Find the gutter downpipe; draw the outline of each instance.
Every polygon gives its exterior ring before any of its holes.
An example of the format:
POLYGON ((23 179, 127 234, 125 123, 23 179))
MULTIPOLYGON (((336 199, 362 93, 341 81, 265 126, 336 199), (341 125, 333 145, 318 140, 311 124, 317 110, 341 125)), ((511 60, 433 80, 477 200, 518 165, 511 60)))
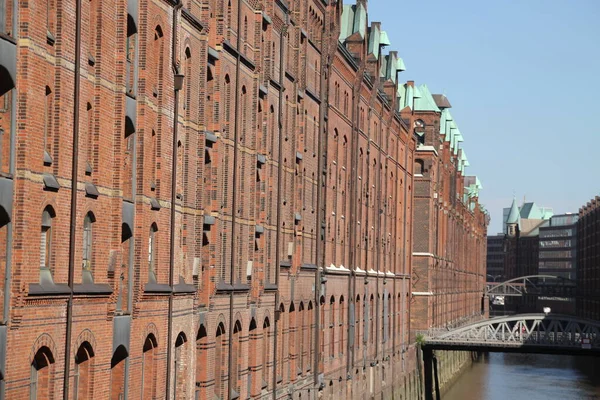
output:
POLYGON ((75 51, 74 74, 74 103, 73 126, 73 146, 72 163, 71 186, 70 226, 69 241, 69 251, 68 280, 69 294, 66 312, 67 327, 66 325, 64 372, 63 377, 63 400, 69 400, 69 394, 70 369, 71 349, 71 344, 73 313, 73 293, 75 261, 75 252, 77 209, 78 164, 79 142, 79 114, 80 92, 81 44, 81 14, 82 0, 77 0, 75 14, 75 51))
MULTIPOLYGON (((354 317, 353 336, 353 343, 348 342, 347 369, 346 367, 347 376, 350 376, 354 365, 356 347, 354 343, 359 339, 357 336, 357 327, 358 323, 356 317, 356 310, 357 306, 356 299, 356 273, 355 248, 355 239, 356 235, 352 233, 349 238, 349 266, 351 270, 351 279, 349 282, 349 291, 350 293, 349 304, 354 304, 354 316, 348 315, 348 322, 354 317)), ((351 143, 350 166, 351 170, 349 183, 351 184, 349 192, 350 200, 349 230, 351 233, 354 226, 354 233, 355 233, 356 207, 356 187, 355 182, 357 174, 357 167, 356 163, 358 146, 357 141, 352 137, 355 130, 355 121, 356 113, 355 107, 352 106, 351 127, 351 133, 350 137, 351 143)), ((355 92, 351 95, 354 102, 355 92)), ((350 313, 350 306, 349 309, 348 313, 350 313)))
POLYGON ((326 116, 329 105, 328 99, 329 89, 327 85, 327 77, 333 60, 332 53, 336 48, 332 51, 330 47, 325 47, 324 43, 331 45, 329 36, 326 36, 327 32, 326 28, 327 24, 323 24, 322 35, 321 63, 320 68, 321 72, 320 77, 320 93, 319 97, 321 101, 319 108, 319 136, 317 152, 317 213, 316 217, 317 223, 317 239, 316 252, 317 270, 315 276, 315 331, 314 352, 315 356, 314 363, 314 386, 318 393, 322 391, 322 387, 319 383, 319 376, 321 375, 319 369, 319 359, 321 355, 319 351, 320 344, 320 331, 324 328, 320 326, 320 302, 322 282, 321 272, 325 276, 325 240, 323 224, 324 220, 325 194, 326 186, 323 169, 327 164, 325 158, 327 155, 327 145, 328 135, 327 129, 326 116), (318 268, 320 262, 322 269, 318 268))
MULTIPOLYGON (((278 133, 279 137, 278 144, 278 161, 277 192, 276 238, 275 265, 275 283, 276 287, 274 303, 275 309, 273 347, 273 374, 272 379, 273 387, 272 396, 273 400, 277 400, 277 386, 278 380, 277 355, 278 335, 279 321, 281 317, 279 309, 280 295, 279 279, 280 277, 280 254, 281 248, 280 244, 281 234, 281 199, 282 183, 283 165, 282 161, 283 155, 283 141, 281 140, 283 128, 282 120, 283 118, 283 107, 284 75, 285 37, 289 20, 289 10, 284 10, 286 17, 286 22, 281 31, 280 36, 279 50, 280 54, 279 67, 279 83, 280 87, 279 91, 278 108, 278 133)), ((282 380, 283 378, 283 365, 282 367, 282 380)))
MULTIPOLYGON (((380 242, 374 232, 373 239, 376 251, 374 255, 377 274, 376 279, 376 291, 378 295, 378 299, 376 306, 377 323, 376 324, 375 359, 379 364, 380 360, 378 359, 380 351, 382 356, 381 363, 383 366, 383 352, 384 348, 383 341, 386 337, 382 331, 385 319, 385 314, 379 319, 379 311, 385 312, 385 287, 379 298, 380 293, 379 280, 380 282, 381 250, 380 242)), ((374 219, 373 224, 376 232, 381 232, 381 215, 379 211, 381 206, 381 173, 378 173, 375 167, 375 176, 374 183, 375 187, 374 194, 374 205, 373 209, 374 219)), ((374 77, 373 91, 371 99, 370 110, 374 109, 380 84, 379 76, 374 77)), ((375 139, 380 132, 382 132, 382 120, 381 115, 383 112, 383 106, 382 104, 377 131, 373 132, 375 139)), ((378 165, 382 172, 381 163, 382 141, 377 144, 378 158, 378 165)), ((379 75, 380 65, 377 61, 376 74, 379 75)), ((379 48, 378 50, 380 57, 382 56, 379 48)), ((369 122, 369 131, 371 131, 371 125, 369 122)), ((373 115, 371 111, 369 115, 373 115)))
MULTIPOLYGON (((394 188, 394 196, 392 201, 394 206, 394 213, 393 215, 394 219, 393 223, 394 241, 392 242, 394 247, 393 267, 393 271, 395 275, 393 283, 393 313, 392 346, 392 354, 396 354, 397 348, 396 333, 398 329, 398 322, 399 318, 397 317, 398 311, 397 280, 398 270, 397 272, 398 263, 396 249, 398 229, 397 219, 397 212, 398 208, 396 207, 398 198, 398 183, 399 175, 398 160, 394 160, 395 164, 395 183, 393 180, 394 188)), ((391 119, 390 126, 394 121, 394 115, 396 112, 397 100, 392 101, 391 119)), ((392 361, 392 376, 394 376, 394 367, 396 363, 392 361)), ((397 75, 396 76, 396 82, 398 82, 397 75)), ((400 131, 398 137, 400 137, 401 133, 400 131)), ((398 142, 396 146, 400 146, 398 142)))
MULTIPOLYGON (((3 301, 2 319, 1 324, 8 325, 10 309, 10 296, 12 276, 12 248, 13 226, 12 215, 11 219, 7 225, 6 259, 3 301)), ((11 111, 10 142, 11 144, 9 158, 9 171, 14 181, 16 153, 16 122, 16 108, 17 104, 16 97, 16 87, 11 90, 11 111)), ((12 23, 15 40, 17 39, 18 33, 18 1, 13 2, 13 18, 12 23)), ((0 382, 0 399, 4 399, 5 393, 5 379, 0 382)), ((4 364, 0 365, 0 370, 5 372, 6 360, 4 360, 4 364)), ((1 349, 6 355, 6 347, 1 349)))
POLYGON ((228 399, 232 397, 232 392, 235 386, 232 382, 232 369, 238 367, 233 365, 233 342, 234 320, 234 290, 236 255, 236 234, 237 195, 236 195, 238 180, 238 154, 239 148, 238 141, 239 119, 240 70, 242 45, 240 30, 242 22, 242 1, 237 6, 237 30, 236 47, 237 53, 236 58, 235 81, 234 120, 233 135, 234 149, 232 183, 232 205, 231 209, 232 227, 232 234, 230 244, 230 276, 229 309, 228 346, 228 392, 225 398, 228 399))
MULTIPOLYGON (((404 207, 403 214, 404 212, 403 223, 403 249, 402 253, 403 257, 403 293, 411 289, 406 287, 407 266, 407 253, 406 255, 407 240, 406 236, 407 232, 407 199, 408 201, 407 188, 408 183, 407 180, 408 174, 407 170, 408 166, 408 154, 411 137, 409 129, 407 136, 407 142, 405 146, 404 181, 404 207)), ((406 302, 406 298, 408 293, 402 295, 402 310, 403 314, 409 314, 404 316, 402 330, 402 345, 403 347, 402 352, 404 353, 406 345, 406 321, 407 317, 410 324, 410 309, 407 313, 406 302)), ((404 356, 402 357, 403 365, 404 370, 404 356)))
MULTIPOLYGON (((170 288, 168 306, 167 354, 166 389, 166 399, 170 399, 171 390, 172 356, 173 358, 172 341, 173 317, 172 319, 174 294, 173 290, 174 276, 175 229, 176 202, 177 174, 177 158, 178 126, 179 88, 174 87, 174 105, 172 153, 171 196, 170 225, 170 241, 169 264, 169 286, 170 288)), ((183 3, 179 0, 173 9, 172 34, 172 65, 174 74, 178 74, 177 57, 177 30, 178 26, 177 22, 178 10, 183 7, 183 3)))
MULTIPOLYGON (((12 233, 13 229, 12 222, 12 215, 11 220, 7 225, 6 263, 6 267, 4 285, 3 311, 1 324, 8 324, 10 309, 10 296, 11 274, 12 248, 12 233)), ((11 108, 10 119, 11 119, 10 134, 9 172, 14 183, 16 154, 16 108, 17 104, 16 97, 16 87, 11 90, 11 108)), ((17 20, 18 2, 13 2, 13 37, 17 40, 18 29, 17 28, 17 20)), ((4 365, 0 365, 0 369, 4 370, 4 365)), ((0 392, 0 400, 2 397, 2 392, 0 392)), ((0 390, 4 387, 1 385, 0 390)))
MULTIPOLYGON (((358 253, 356 242, 356 233, 359 209, 357 205, 358 189, 357 180, 358 182, 358 171, 359 165, 358 160, 359 138, 359 112, 362 80, 362 76, 364 72, 365 63, 363 59, 357 70, 357 77, 352 88, 352 100, 353 104, 352 109, 353 114, 351 124, 352 129, 351 134, 352 145, 351 164, 352 165, 350 182, 351 186, 350 194, 351 198, 350 232, 354 232, 350 236, 350 256, 353 275, 353 296, 356 297, 356 273, 358 253)), ((352 353, 352 363, 348 367, 351 373, 356 361, 356 347, 352 353)), ((365 308, 367 302, 363 302, 362 318, 364 319, 366 311, 365 308)), ((355 322, 354 332, 357 331, 355 322)), ((365 333, 363 328, 363 342, 365 333)))

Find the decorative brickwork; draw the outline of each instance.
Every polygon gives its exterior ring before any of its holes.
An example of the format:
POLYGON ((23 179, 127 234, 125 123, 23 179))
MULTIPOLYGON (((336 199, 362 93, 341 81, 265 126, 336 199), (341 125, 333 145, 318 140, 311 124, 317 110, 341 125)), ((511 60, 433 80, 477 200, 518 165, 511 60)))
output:
MULTIPOLYGON (((0 330, 0 398, 62 399, 67 398, 189 399, 284 398, 316 398, 319 393, 331 399, 390 397, 393 391, 411 399, 419 393, 416 354, 409 332, 435 316, 435 325, 457 321, 478 311, 483 284, 485 222, 475 198, 462 202, 464 178, 449 166, 434 182, 448 205, 419 202, 430 182, 412 177, 417 141, 413 132, 413 114, 399 106, 397 52, 383 53, 381 23, 367 23, 366 1, 344 6, 339 1, 97 0, 42 0, 34 3, 6 1, 8 14, 2 16, 0 39, 0 268, 2 316, 0 330), (428 270, 413 270, 413 236, 419 251, 430 251, 444 265, 415 264, 428 270), (414 294, 427 278, 437 297, 425 309, 414 294), (17 11, 19 31, 8 23, 17 11), (426 212, 437 213, 436 221, 423 218, 426 212), (443 237, 436 242, 426 241, 439 231, 443 237)), ((436 163, 448 166, 456 160, 445 141, 436 163)))

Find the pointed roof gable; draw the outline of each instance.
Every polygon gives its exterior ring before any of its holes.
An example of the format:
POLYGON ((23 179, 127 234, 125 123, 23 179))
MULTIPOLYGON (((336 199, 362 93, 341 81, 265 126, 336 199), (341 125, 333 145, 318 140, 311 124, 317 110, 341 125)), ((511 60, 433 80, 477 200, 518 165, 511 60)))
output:
POLYGON ((516 198, 514 197, 513 196, 513 201, 510 208, 507 219, 507 224, 515 224, 519 223, 519 210, 517 204, 516 198))
POLYGON ((437 106, 426 84, 423 84, 417 88, 416 88, 419 94, 417 98, 415 95, 415 101, 414 105, 415 111, 427 111, 440 112, 440 110, 437 106))

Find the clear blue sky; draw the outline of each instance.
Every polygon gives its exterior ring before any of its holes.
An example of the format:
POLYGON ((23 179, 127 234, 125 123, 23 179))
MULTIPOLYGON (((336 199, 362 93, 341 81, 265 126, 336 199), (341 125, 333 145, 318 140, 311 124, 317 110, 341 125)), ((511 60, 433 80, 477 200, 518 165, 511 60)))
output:
POLYGON ((490 235, 501 231, 502 207, 509 207, 514 193, 520 203, 523 197, 540 205, 554 208, 555 213, 577 212, 579 207, 600 193, 600 0, 513 0, 497 1, 465 0, 371 0, 368 4, 369 21, 380 21, 392 44, 387 50, 398 50, 408 69, 400 75, 400 81, 413 80, 418 84, 426 83, 433 93, 445 93, 453 106, 452 113, 465 139, 462 145, 471 163, 466 173, 478 175, 484 187, 480 200, 491 213, 490 235))

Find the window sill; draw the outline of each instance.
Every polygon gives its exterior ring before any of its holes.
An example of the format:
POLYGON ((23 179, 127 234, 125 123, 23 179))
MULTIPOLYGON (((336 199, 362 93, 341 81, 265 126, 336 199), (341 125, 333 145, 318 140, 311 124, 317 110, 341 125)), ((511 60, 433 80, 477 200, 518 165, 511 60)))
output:
POLYGON ((75 284, 73 289, 73 293, 77 295, 109 295, 113 293, 112 287, 107 284, 75 284))
POLYGON ((28 296, 61 296, 70 294, 70 287, 66 284, 29 284, 29 289, 28 296))
POLYGON ((192 284, 183 283, 179 283, 173 287, 173 293, 178 294, 188 294, 195 293, 196 291, 196 287, 192 284))
POLYGON ((144 292, 146 293, 157 294, 168 294, 172 293, 172 288, 167 284, 151 283, 147 283, 144 288, 144 292))

